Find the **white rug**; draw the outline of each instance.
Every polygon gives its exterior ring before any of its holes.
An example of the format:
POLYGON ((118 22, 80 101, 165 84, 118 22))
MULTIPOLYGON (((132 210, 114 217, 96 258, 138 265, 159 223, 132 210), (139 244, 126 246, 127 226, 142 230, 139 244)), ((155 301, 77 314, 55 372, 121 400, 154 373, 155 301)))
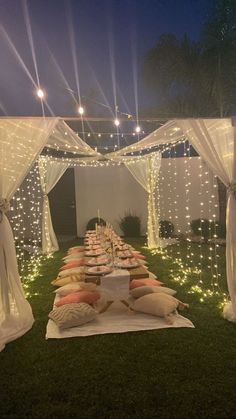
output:
POLYGON ((51 320, 48 321, 46 333, 46 339, 54 338, 58 339, 72 337, 78 337, 102 334, 115 333, 121 333, 133 331, 148 330, 183 327, 194 328, 193 323, 188 319, 178 314, 173 316, 174 322, 172 325, 168 325, 164 319, 151 315, 140 313, 131 314, 123 304, 119 302, 114 302, 107 311, 97 316, 97 318, 92 321, 81 326, 60 331, 56 324, 51 320))

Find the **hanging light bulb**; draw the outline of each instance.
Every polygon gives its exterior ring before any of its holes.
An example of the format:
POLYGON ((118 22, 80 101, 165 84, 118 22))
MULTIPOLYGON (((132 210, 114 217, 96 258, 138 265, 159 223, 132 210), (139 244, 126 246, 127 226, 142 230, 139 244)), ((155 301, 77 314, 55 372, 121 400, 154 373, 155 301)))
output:
POLYGON ((36 92, 37 96, 41 99, 43 99, 45 97, 45 93, 43 89, 39 88, 38 88, 36 92))
POLYGON ((141 129, 140 126, 136 126, 135 131, 136 133, 140 133, 141 129))
POLYGON ((120 124, 119 118, 118 120, 117 117, 114 121, 114 124, 117 126, 121 125, 120 124))
POLYGON ((78 111, 79 114, 82 115, 84 114, 84 108, 81 106, 79 106, 78 111))

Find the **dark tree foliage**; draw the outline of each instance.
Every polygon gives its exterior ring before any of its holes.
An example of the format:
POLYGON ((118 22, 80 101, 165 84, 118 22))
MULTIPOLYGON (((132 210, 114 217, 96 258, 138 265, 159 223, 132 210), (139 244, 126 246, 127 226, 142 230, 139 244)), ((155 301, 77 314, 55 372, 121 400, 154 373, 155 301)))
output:
POLYGON ((228 116, 236 114, 236 0, 219 0, 214 3, 214 10, 211 11, 210 16, 203 26, 199 42, 193 42, 186 34, 183 39, 177 39, 173 34, 162 35, 155 47, 149 50, 145 58, 143 71, 145 79, 150 88, 156 92, 158 104, 154 111, 156 115, 168 118, 173 117, 179 117, 228 116))

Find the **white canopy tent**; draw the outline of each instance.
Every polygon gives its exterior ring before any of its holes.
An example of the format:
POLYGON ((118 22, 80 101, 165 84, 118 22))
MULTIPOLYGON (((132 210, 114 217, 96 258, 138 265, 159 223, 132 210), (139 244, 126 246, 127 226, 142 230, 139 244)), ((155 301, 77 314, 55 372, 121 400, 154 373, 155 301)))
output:
MULTIPOLYGON (((33 317, 29 303, 25 300, 18 273, 13 238, 8 220, 4 213, 10 200, 44 147, 46 146, 57 150, 68 151, 94 157, 93 159, 101 159, 100 155, 93 150, 76 135, 67 125, 64 121, 57 118, 1 118, 0 123, 0 211, 1 215, 0 232, 0 350, 4 348, 5 343, 20 336, 30 329, 33 323, 33 317)), ((229 320, 236 321, 236 225, 232 223, 236 216, 236 181, 235 130, 234 119, 213 119, 181 120, 171 121, 161 127, 136 144, 105 156, 107 158, 117 159, 135 151, 150 149, 159 145, 176 142, 186 137, 190 141, 212 170, 224 183, 228 187, 227 226, 227 242, 226 246, 227 266, 227 278, 231 304, 226 311, 226 315, 229 320)), ((44 164, 41 168, 40 178, 44 195, 44 219, 45 249, 56 250, 57 244, 53 235, 47 194, 58 180, 66 168, 59 165, 54 171, 44 164)), ((150 174, 158 172, 160 166, 156 159, 152 161, 147 157, 150 174)), ((156 186, 154 177, 149 177, 148 188, 156 186)), ((152 220, 152 232, 156 227, 156 221, 152 220)), ((155 213, 154 204, 151 199, 149 204, 155 213)))

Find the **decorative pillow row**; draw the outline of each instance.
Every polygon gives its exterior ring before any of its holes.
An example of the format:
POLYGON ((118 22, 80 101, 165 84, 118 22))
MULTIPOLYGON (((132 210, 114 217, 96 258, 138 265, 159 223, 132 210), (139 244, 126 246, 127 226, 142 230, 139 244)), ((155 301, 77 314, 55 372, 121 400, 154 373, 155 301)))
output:
POLYGON ((66 304, 62 306, 52 310, 49 314, 49 318, 53 320, 57 325, 61 329, 65 329, 82 325, 92 320, 96 317, 97 313, 89 304, 81 302, 83 303, 76 303, 66 304))
POLYGON ((132 297, 136 299, 148 294, 157 293, 162 293, 167 294, 172 296, 176 294, 176 291, 172 289, 166 287, 160 286, 141 286, 131 289, 130 293, 132 297))
POLYGON ((89 304, 93 304, 94 303, 100 298, 100 294, 98 292, 94 291, 87 291, 81 290, 65 296, 55 303, 56 307, 59 307, 65 304, 77 303, 84 302, 89 304))
POLYGON ((62 297, 75 292, 78 291, 84 290, 89 291, 94 291, 96 288, 97 287, 95 283, 76 282, 72 282, 72 283, 67 284, 58 288, 54 291, 56 293, 62 297))
POLYGON ((152 294, 145 295, 135 301, 132 306, 132 310, 138 311, 149 314, 155 315, 161 317, 165 317, 169 315, 175 311, 179 305, 179 301, 174 297, 170 295, 162 293, 150 293, 152 294))
POLYGON ((141 279, 135 279, 131 280, 130 285, 130 289, 132 289, 143 286, 159 286, 163 284, 163 283, 155 279, 149 278, 145 278, 141 279))
POLYGON ((51 282, 51 284, 60 287, 70 283, 76 282, 80 282, 84 281, 84 275, 82 274, 72 274, 74 275, 69 275, 65 277, 59 278, 57 278, 51 282))

